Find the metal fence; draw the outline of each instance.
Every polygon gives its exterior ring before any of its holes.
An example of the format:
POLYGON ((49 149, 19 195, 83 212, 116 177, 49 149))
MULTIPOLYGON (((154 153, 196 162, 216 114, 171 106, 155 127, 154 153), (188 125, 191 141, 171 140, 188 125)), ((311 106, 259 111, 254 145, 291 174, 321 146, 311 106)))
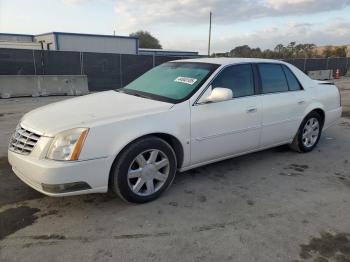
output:
POLYGON ((309 58, 283 59, 283 61, 290 63, 297 67, 301 70, 305 72, 319 70, 325 70, 332 69, 333 71, 334 76, 337 69, 339 69, 339 72, 341 76, 345 75, 348 70, 350 66, 350 57, 345 57, 343 58, 309 58))
MULTIPOLYGON (((150 56, 148 55, 133 55, 102 53, 76 52, 37 50, 11 49, 0 49, 0 75, 78 75, 83 74, 88 76, 89 91, 99 91, 119 88, 124 86, 148 70, 158 65, 171 60, 182 59, 187 57, 150 56)), ((347 71, 350 65, 350 58, 321 58, 319 59, 286 59, 285 61, 294 65, 305 72, 315 70, 332 69, 335 74, 336 69, 340 69, 340 75, 344 75, 347 71)))
POLYGON ((10 49, 0 49, 0 75, 88 75, 89 91, 98 91, 121 88, 145 72, 154 67, 168 61, 186 58, 187 57, 172 57, 162 56, 140 55, 113 54, 107 53, 75 52, 38 50, 10 49))

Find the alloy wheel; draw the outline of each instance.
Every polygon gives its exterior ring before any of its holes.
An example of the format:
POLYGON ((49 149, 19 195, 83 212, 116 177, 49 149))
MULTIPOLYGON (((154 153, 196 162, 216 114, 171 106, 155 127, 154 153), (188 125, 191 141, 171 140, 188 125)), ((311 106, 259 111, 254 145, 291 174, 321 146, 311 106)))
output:
POLYGON ((143 152, 136 156, 132 162, 129 168, 127 176, 128 184, 133 193, 142 196, 148 196, 153 194, 161 189, 161 188, 167 180, 170 170, 170 163, 168 157, 160 150, 156 149, 152 149, 143 152))
POLYGON ((310 118, 306 123, 303 129, 302 138, 302 142, 305 147, 309 148, 313 146, 316 142, 318 138, 320 131, 320 127, 318 119, 314 118, 310 118))

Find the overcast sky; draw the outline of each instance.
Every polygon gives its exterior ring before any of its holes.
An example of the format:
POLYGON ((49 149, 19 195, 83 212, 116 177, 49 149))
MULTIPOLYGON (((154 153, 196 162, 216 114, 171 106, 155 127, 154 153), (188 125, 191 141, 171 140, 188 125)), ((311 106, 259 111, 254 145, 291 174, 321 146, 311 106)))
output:
POLYGON ((350 44, 350 0, 206 0, 0 0, 0 32, 14 33, 35 34, 53 31, 88 33, 99 34, 113 34, 114 29, 118 35, 127 35, 131 32, 138 30, 148 30, 159 39, 164 49, 193 50, 205 54, 207 49, 209 11, 213 11, 212 42, 212 52, 219 52, 228 51, 238 45, 247 44, 252 47, 273 48, 279 43, 286 44, 293 40, 302 43, 314 43, 318 45, 337 44, 350 44))

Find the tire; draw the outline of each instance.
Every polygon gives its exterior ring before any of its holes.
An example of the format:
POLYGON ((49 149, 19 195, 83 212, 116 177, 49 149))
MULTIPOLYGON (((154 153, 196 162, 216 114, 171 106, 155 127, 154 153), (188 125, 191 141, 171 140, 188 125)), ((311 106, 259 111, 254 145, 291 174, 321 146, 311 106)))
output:
POLYGON ((177 168, 177 161, 175 152, 167 142, 155 136, 149 136, 144 138, 137 140, 128 146, 117 158, 111 169, 110 189, 124 200, 128 202, 137 203, 143 203, 151 201, 157 198, 170 186, 174 179, 177 168))
POLYGON ((321 136, 323 125, 322 117, 316 111, 312 111, 305 117, 300 126, 297 133, 294 138, 293 142, 288 146, 292 149, 298 152, 305 153, 312 151, 316 146, 321 136), (317 131, 315 130, 317 125, 317 131))

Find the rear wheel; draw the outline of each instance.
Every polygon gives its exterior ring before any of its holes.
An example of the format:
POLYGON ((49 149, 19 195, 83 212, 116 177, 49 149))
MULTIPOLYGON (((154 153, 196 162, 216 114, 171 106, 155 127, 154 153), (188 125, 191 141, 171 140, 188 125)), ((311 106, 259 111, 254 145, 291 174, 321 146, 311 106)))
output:
POLYGON ((313 150, 316 146, 320 138, 322 130, 323 125, 321 116, 317 113, 317 112, 313 111, 307 115, 301 124, 297 133, 290 147, 295 150, 299 152, 309 152, 313 150))
POLYGON ((139 140, 127 147, 121 154, 116 161, 112 169, 111 176, 111 189, 123 199, 129 202, 142 203, 153 200, 160 196, 164 190, 168 188, 174 179, 176 171, 176 156, 174 151, 168 143, 157 137, 150 136, 139 140))

